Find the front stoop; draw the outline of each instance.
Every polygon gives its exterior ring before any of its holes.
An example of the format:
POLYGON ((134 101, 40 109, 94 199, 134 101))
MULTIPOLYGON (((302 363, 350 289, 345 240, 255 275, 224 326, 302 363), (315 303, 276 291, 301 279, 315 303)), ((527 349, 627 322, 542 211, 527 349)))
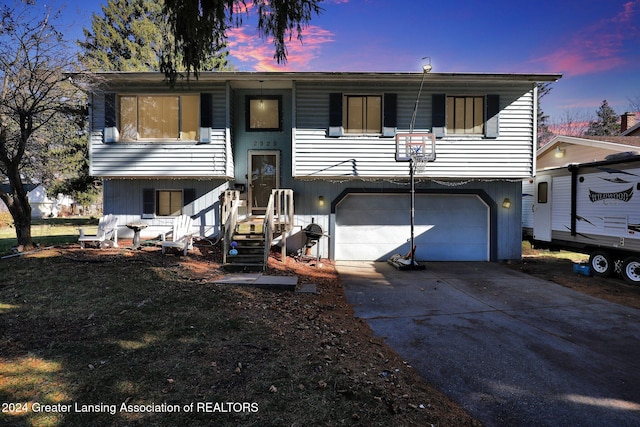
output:
POLYGON ((238 253, 234 255, 227 254, 226 258, 226 262, 223 266, 225 271, 234 272, 264 271, 265 267, 264 263, 265 245, 265 239, 262 219, 251 218, 237 224, 233 236, 232 240, 237 243, 236 249, 238 253))
MULTIPOLYGON (((298 284, 298 276, 273 276, 256 273, 248 274, 231 274, 214 281, 215 284, 222 284, 245 285, 269 289, 295 291, 298 284)), ((304 290, 300 290, 300 292, 310 292, 306 287, 304 290)))

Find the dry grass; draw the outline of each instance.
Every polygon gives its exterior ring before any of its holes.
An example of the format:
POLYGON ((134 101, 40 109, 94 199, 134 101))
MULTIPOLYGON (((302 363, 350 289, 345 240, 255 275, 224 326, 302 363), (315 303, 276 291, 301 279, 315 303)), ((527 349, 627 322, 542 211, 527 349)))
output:
POLYGON ((511 263, 509 266, 520 271, 546 280, 552 281, 561 285, 604 300, 640 309, 640 286, 627 284, 622 278, 616 276, 610 277, 587 277, 573 272, 573 263, 588 261, 589 256, 584 254, 566 251, 555 251, 532 249, 530 244, 525 242, 523 246, 523 255, 521 263, 511 263))
POLYGON ((478 424, 461 409, 422 380, 419 375, 380 340, 374 337, 367 325, 355 317, 345 301, 337 274, 329 262, 322 268, 312 268, 291 260, 285 265, 272 259, 270 274, 297 274, 301 282, 315 282, 319 294, 306 294, 213 284, 214 278, 222 274, 211 247, 201 247, 186 257, 161 257, 158 248, 133 251, 122 249, 80 251, 75 244, 40 251, 0 262, 0 403, 20 403, 12 413, 0 412, 0 424, 22 426, 86 426, 91 425, 132 426, 232 426, 327 426, 350 425, 383 426, 473 425, 478 424), (177 405, 156 407, 161 412, 124 411, 122 405, 177 405), (59 405, 37 413, 38 404, 59 405), (54 412, 66 405, 72 405, 69 412, 54 412), (84 407, 98 412, 80 412, 84 407))

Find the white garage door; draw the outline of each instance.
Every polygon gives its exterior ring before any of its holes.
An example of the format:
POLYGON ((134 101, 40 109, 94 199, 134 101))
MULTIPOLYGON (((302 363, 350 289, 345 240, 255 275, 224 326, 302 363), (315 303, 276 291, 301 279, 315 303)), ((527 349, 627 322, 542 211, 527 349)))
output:
MULTIPOLYGON (((490 257, 489 208, 478 195, 469 195, 415 194, 414 240, 416 245, 416 259, 420 261, 488 261, 490 257)), ((410 194, 379 194, 349 194, 336 206, 335 249, 337 260, 385 260, 394 254, 408 254, 410 245, 410 194)))

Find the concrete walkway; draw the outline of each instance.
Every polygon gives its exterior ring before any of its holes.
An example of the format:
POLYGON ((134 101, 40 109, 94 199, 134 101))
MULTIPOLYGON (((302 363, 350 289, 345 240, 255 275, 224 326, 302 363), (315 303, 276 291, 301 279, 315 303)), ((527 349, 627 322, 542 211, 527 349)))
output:
POLYGON ((640 426, 640 311, 590 297, 555 284, 517 272, 495 263, 444 262, 428 263, 425 271, 399 271, 386 263, 356 262, 338 262, 336 266, 341 277, 348 301, 354 308, 357 316, 367 321, 376 335, 381 336, 426 379, 464 407, 470 413, 488 426, 640 426))

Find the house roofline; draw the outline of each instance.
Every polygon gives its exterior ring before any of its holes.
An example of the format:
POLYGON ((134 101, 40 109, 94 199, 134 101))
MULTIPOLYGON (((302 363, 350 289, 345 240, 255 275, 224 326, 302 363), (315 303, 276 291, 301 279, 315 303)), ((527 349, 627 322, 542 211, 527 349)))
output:
MULTIPOLYGON (((290 85, 295 81, 313 82, 318 81, 370 81, 417 80, 421 78, 424 73, 414 72, 256 72, 234 71, 222 71, 220 72, 199 72, 197 81, 193 76, 179 80, 177 84, 192 84, 218 82, 231 82, 240 86, 244 84, 255 85, 259 80, 264 80, 265 88, 267 83, 279 82, 286 85, 290 85)), ((530 74, 526 73, 428 73, 426 79, 433 82, 483 82, 494 81, 503 83, 508 82, 518 83, 527 82, 533 83, 542 82, 555 82, 561 78, 563 74, 555 73, 530 74)), ((95 75, 97 80, 106 79, 112 83, 145 82, 161 83, 165 78, 164 74, 159 72, 101 72, 97 73, 74 73, 68 74, 69 78, 75 75, 95 75)))

